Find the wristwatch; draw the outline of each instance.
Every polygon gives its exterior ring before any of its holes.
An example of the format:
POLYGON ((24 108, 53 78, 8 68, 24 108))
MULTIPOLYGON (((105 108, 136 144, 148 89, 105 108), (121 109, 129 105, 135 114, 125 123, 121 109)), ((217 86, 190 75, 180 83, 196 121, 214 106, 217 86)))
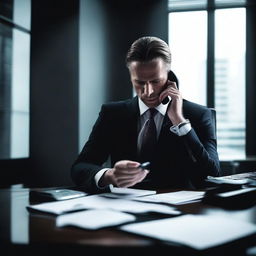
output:
POLYGON ((174 133, 179 136, 182 136, 187 134, 191 129, 191 124, 189 120, 190 119, 186 119, 185 121, 178 124, 179 125, 174 125, 170 127, 170 131, 174 133))

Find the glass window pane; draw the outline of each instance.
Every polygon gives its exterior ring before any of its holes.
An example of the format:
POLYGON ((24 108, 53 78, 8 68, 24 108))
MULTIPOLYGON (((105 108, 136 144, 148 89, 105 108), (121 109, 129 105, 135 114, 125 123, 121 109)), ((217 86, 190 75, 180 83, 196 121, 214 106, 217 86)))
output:
POLYGON ((218 148, 220 159, 228 159, 241 158, 245 157, 245 27, 245 8, 235 8, 233 9, 228 9, 216 10, 215 15, 215 106, 217 113, 217 126, 218 148))
POLYGON ((13 19, 13 0, 1 0, 0 3, 0 15, 11 20, 13 19))
POLYGON ((0 15, 6 18, 11 21, 15 24, 20 26, 26 29, 30 30, 31 24, 31 14, 30 16, 31 10, 31 0, 0 0, 0 15))
POLYGON ((206 106, 206 68, 207 46, 207 15, 206 11, 192 11, 190 12, 177 12, 169 14, 169 43, 172 54, 172 69, 179 79, 179 87, 184 98, 206 106))
POLYGON ((28 144, 29 146, 29 83, 30 47, 30 35, 15 29, 13 31, 13 37, 12 72, 12 77, 11 116, 11 149, 10 156, 11 158, 28 157, 29 155, 28 144))
POLYGON ((18 158, 29 157, 29 114, 25 112, 18 112, 16 111, 11 113, 11 139, 10 143, 11 147, 10 158, 18 158))
POLYGON ((30 38, 29 34, 27 34, 16 29, 13 29, 13 50, 12 59, 13 57, 12 64, 13 62, 12 69, 12 111, 26 112, 27 114, 29 111, 29 78, 30 72, 29 68, 30 58, 30 38))
POLYGON ((14 23, 27 29, 30 30, 31 24, 31 0, 14 0, 14 10, 13 19, 14 23))
POLYGON ((240 7, 245 6, 245 5, 247 1, 245 0, 215 0, 215 3, 216 7, 232 7, 230 6, 235 7, 233 6, 240 7))
POLYGON ((11 28, 0 23, 0 158, 9 158, 10 154, 10 122, 11 116, 10 118, 11 108, 11 77, 12 55, 12 30, 11 28))
POLYGON ((0 23, 0 159, 4 159, 22 157, 28 157, 29 155, 28 149, 29 143, 29 81, 30 35, 26 33, 11 28, 0 23))
POLYGON ((207 0, 168 0, 168 9, 171 11, 180 11, 185 10, 202 9, 206 9, 207 5, 207 0))

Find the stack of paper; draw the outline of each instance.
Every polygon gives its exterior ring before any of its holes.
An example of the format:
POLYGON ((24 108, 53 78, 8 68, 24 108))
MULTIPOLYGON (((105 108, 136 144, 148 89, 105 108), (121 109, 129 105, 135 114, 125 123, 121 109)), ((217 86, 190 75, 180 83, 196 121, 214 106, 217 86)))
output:
POLYGON ((28 206, 28 209, 34 210, 56 214, 61 214, 74 211, 89 209, 111 209, 117 211, 133 213, 141 213, 154 212, 166 214, 175 215, 181 214, 181 212, 175 208, 170 206, 163 205, 150 203, 146 203, 120 198, 115 199, 113 198, 104 197, 100 195, 93 195, 74 199, 55 202, 44 203, 33 205, 28 206))
POLYGON ((154 190, 145 190, 141 189, 123 188, 115 187, 111 185, 110 186, 111 193, 104 193, 100 195, 114 198, 133 198, 146 196, 156 194, 156 191, 154 190))
POLYGON ((106 227, 113 226, 133 221, 136 219, 133 215, 126 213, 111 210, 107 210, 102 209, 98 210, 89 210, 76 212, 67 214, 61 215, 56 218, 56 223, 57 227, 70 226, 75 226, 81 228, 94 230, 106 227))
POLYGON ((173 242, 193 248, 198 250, 202 250, 221 245, 256 233, 256 225, 230 218, 225 217, 225 218, 217 216, 193 215, 188 214, 181 216, 139 223, 129 224, 125 225, 120 228, 121 230, 169 242, 173 242))
POLYGON ((147 202, 164 203, 176 205, 194 202, 200 200, 204 197, 205 193, 204 191, 180 191, 176 192, 162 193, 154 195, 153 195, 137 198, 134 200, 147 202))

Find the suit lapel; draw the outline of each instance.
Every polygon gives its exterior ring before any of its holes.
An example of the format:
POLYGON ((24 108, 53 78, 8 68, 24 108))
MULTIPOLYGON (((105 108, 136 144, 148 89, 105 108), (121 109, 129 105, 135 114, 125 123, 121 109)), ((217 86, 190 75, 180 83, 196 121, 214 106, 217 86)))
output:
MULTIPOLYGON (((171 139, 172 141, 176 141, 177 137, 175 134, 170 131, 170 127, 173 125, 171 121, 168 116, 167 112, 166 111, 161 129, 158 141, 158 150, 160 150, 162 149, 162 145, 165 145, 171 139), (168 141, 167 139, 168 137, 168 141)), ((170 103, 171 105, 171 102, 170 103)))
POLYGON ((136 160, 138 159, 137 154, 137 135, 138 123, 139 115, 138 98, 136 95, 131 101, 127 102, 127 106, 126 104, 127 110, 127 123, 126 127, 127 135, 127 149, 131 158, 132 159, 136 160))
MULTIPOLYGON (((167 129, 169 130, 169 127, 173 126, 172 125, 172 123, 168 116, 167 111, 166 112, 166 113, 164 117, 163 123, 161 128, 160 137, 162 133, 167 129)), ((170 101, 169 105, 172 103, 170 101)), ((169 108, 169 106, 167 107, 169 108)))

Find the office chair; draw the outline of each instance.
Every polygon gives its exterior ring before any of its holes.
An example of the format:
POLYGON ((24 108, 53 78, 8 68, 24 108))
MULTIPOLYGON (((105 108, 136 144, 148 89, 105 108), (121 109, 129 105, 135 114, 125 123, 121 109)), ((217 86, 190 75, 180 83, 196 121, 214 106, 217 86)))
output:
POLYGON ((214 132, 216 138, 217 136, 217 127, 216 114, 216 110, 213 108, 208 108, 211 110, 212 116, 212 122, 214 126, 214 132))

